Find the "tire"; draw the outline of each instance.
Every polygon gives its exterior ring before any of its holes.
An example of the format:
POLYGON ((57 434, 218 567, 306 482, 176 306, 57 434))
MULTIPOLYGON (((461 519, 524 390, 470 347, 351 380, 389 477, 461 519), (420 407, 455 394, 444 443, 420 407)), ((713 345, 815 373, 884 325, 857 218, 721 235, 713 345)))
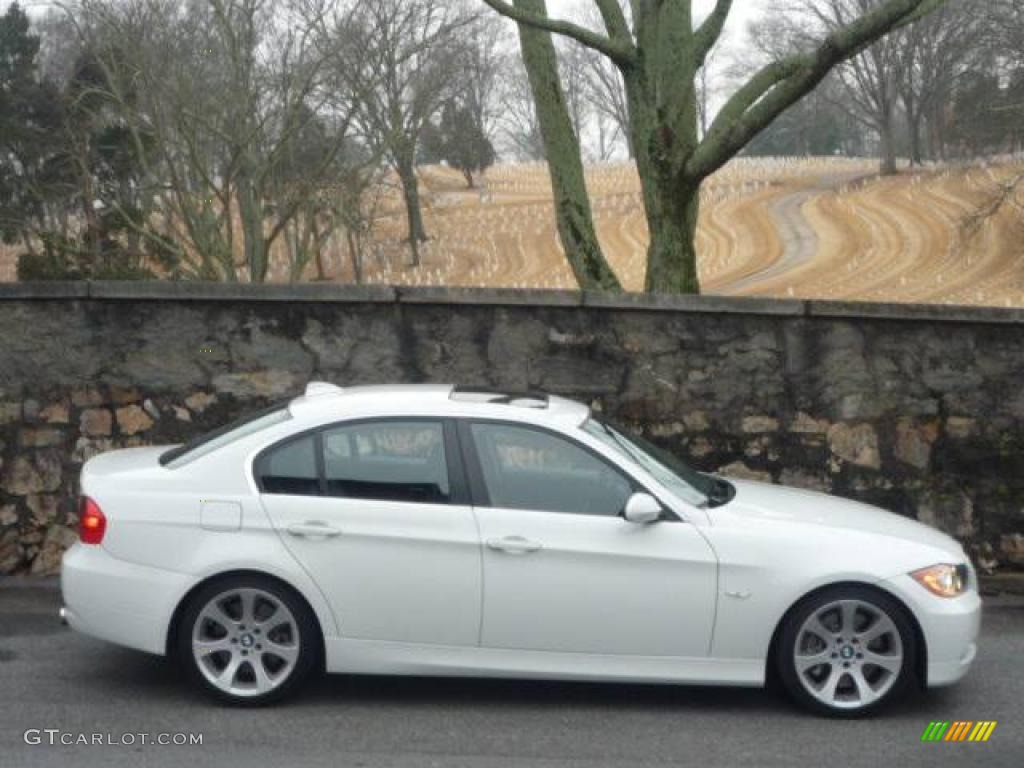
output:
POLYGON ((784 621, 776 648, 776 670, 785 690, 796 703, 815 713, 832 717, 855 718, 873 715, 902 696, 914 679, 918 651, 916 637, 908 612, 897 600, 878 590, 859 586, 840 586, 820 591, 799 602, 784 621))
POLYGON ((292 589, 269 577, 242 574, 216 579, 204 585, 190 597, 181 615, 177 633, 177 656, 199 688, 220 701, 240 706, 260 706, 281 700, 298 689, 317 666, 321 655, 322 639, 318 623, 305 601, 292 589))

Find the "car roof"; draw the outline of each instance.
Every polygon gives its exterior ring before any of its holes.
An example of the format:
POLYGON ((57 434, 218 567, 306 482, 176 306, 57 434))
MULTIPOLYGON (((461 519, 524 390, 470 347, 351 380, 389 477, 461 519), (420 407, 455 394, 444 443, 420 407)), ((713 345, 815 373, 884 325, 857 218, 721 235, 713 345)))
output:
POLYGON ((440 417, 471 417, 518 421, 539 424, 556 424, 566 427, 578 427, 590 417, 590 409, 587 405, 558 396, 534 392, 517 392, 479 387, 438 384, 387 385, 342 387, 326 382, 309 382, 304 394, 288 403, 293 418, 305 421, 322 422, 365 415, 369 417, 434 415, 440 417))

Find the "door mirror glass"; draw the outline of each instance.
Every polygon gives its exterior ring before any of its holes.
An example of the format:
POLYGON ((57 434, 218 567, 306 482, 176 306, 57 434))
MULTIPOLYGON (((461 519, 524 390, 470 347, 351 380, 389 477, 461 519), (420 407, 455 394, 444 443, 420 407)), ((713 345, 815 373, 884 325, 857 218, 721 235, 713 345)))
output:
POLYGON ((624 516, 627 521, 638 524, 649 524, 660 520, 662 515, 662 507, 656 499, 647 493, 635 493, 628 499, 624 512, 624 516))

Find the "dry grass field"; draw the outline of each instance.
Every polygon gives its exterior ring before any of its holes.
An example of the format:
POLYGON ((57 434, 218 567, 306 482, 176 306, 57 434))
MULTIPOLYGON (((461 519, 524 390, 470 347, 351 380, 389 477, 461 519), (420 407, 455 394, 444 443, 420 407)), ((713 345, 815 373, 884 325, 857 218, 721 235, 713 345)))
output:
MULTIPOLYGON (((713 294, 1015 306, 1024 306, 1024 188, 994 215, 978 221, 975 214, 989 205, 1001 186, 1023 170, 1013 163, 907 171, 896 177, 878 178, 874 161, 833 158, 736 160, 705 184, 698 240, 700 274, 705 291, 713 294)), ((409 251, 402 241, 404 224, 397 198, 385 202, 366 260, 365 281, 374 283, 542 288, 576 287, 555 234, 550 187, 543 165, 492 168, 480 189, 468 190, 459 174, 435 166, 421 171, 426 221, 431 240, 423 246, 421 266, 408 267, 409 251)), ((635 170, 628 164, 591 167, 588 178, 599 236, 613 266, 628 290, 642 288, 647 236, 635 170)), ((324 260, 329 279, 349 283, 353 275, 343 237, 329 244, 324 260)), ((0 280, 15 279, 11 251, 0 254, 0 280)), ((274 281, 287 280, 287 263, 278 253, 271 273, 274 281)))

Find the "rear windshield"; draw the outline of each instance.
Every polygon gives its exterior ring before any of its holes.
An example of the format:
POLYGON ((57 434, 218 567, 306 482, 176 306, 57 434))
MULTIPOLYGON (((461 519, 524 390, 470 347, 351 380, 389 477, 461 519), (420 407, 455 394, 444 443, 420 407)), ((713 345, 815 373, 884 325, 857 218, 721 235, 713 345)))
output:
POLYGON ((291 418, 286 403, 275 405, 237 420, 198 437, 182 445, 171 449, 161 454, 159 461, 162 466, 179 466, 209 453, 235 441, 291 418))

